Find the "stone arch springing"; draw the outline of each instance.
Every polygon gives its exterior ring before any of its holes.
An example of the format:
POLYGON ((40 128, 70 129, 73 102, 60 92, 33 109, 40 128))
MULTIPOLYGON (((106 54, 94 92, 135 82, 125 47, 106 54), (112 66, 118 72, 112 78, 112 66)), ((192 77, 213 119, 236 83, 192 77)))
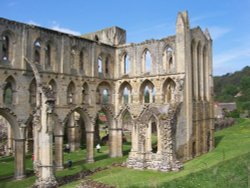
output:
POLYGON ((141 57, 142 61, 142 65, 141 69, 144 73, 151 72, 152 64, 152 57, 150 52, 147 48, 143 51, 142 55, 142 59, 141 57))
POLYGON ((37 84, 35 78, 33 78, 29 86, 29 102, 32 106, 36 106, 37 98, 37 84))
POLYGON ((175 91, 176 85, 174 81, 170 78, 167 78, 164 83, 163 86, 163 90, 162 88, 163 94, 163 99, 164 103, 171 103, 175 101, 175 91))
POLYGON ((120 85, 119 94, 119 103, 122 104, 127 104, 132 103, 132 87, 129 83, 125 81, 126 82, 124 82, 120 85))
POLYGON ((1 54, 0 52, 1 56, 1 60, 6 62, 10 62, 13 57, 14 47, 15 36, 13 32, 9 30, 4 31, 1 35, 2 45, 1 54))
POLYGON ((67 91, 67 103, 70 104, 75 104, 76 100, 75 98, 76 98, 75 94, 76 95, 75 91, 76 93, 76 88, 74 83, 75 82, 71 81, 68 86, 67 91))
POLYGON ((87 83, 85 82, 82 86, 82 103, 85 104, 89 104, 89 87, 87 83))
POLYGON ((101 82, 98 86, 96 92, 96 103, 99 104, 110 104, 112 101, 112 90, 110 84, 107 82, 101 82))
POLYGON ((34 62, 40 64, 41 62, 41 40, 40 39, 36 39, 34 43, 34 49, 33 47, 34 51, 34 57, 33 55, 34 62))
POLYGON ((143 103, 154 103, 155 101, 155 91, 156 93, 154 85, 151 81, 147 80, 146 80, 141 84, 140 89, 140 102, 143 103))
POLYGON ((10 75, 7 79, 6 77, 5 84, 3 90, 3 100, 4 104, 9 105, 15 104, 15 99, 16 101, 15 97, 16 87, 16 83, 15 79, 11 76, 10 75))

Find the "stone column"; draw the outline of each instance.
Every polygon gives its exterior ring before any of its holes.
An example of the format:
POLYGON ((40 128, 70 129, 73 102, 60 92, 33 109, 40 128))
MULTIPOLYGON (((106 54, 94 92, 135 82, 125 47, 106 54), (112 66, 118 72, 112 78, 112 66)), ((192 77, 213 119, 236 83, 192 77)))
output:
POLYGON ((123 156, 122 149, 122 129, 120 128, 118 129, 117 130, 117 147, 116 156, 119 157, 123 156))
POLYGON ((25 139, 15 139, 15 179, 23 179, 25 176, 25 139))
POLYGON ((10 125, 8 125, 7 129, 8 127, 7 135, 8 133, 8 136, 7 140, 8 138, 7 143, 7 150, 6 153, 7 151, 6 155, 11 155, 9 154, 13 153, 13 141, 12 134, 12 130, 10 125))
POLYGON ((151 127, 151 120, 148 124, 146 134, 146 141, 145 146, 146 144, 145 148, 146 150, 145 151, 146 153, 150 153, 152 150, 151 135, 152 134, 151 127))
POLYGON ((89 163, 93 163, 94 161, 94 131, 86 131, 86 146, 87 152, 86 161, 89 163))
POLYGON ((74 113, 73 112, 70 116, 69 121, 67 127, 68 125, 67 129, 68 127, 68 143, 70 147, 70 151, 72 152, 76 150, 76 130, 74 117, 74 113))
POLYGON ((136 125, 134 122, 132 126, 131 141, 131 152, 135 152, 138 151, 137 143, 138 143, 137 139, 138 135, 137 137, 136 126, 136 125))
POLYGON ((64 162, 63 157, 63 135, 56 135, 54 136, 55 140, 55 160, 54 158, 55 162, 55 168, 58 170, 62 170, 63 168, 63 160, 64 162))
POLYGON ((116 139, 117 141, 116 129, 112 128, 109 128, 109 156, 112 158, 117 156, 116 150, 117 144, 116 139))

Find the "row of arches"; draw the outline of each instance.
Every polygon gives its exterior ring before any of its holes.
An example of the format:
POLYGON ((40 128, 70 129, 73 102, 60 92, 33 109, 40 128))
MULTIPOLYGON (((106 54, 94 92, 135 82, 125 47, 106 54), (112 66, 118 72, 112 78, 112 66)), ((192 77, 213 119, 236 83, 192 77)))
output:
MULTIPOLYGON (((162 56, 162 62, 163 68, 166 72, 170 73, 174 73, 175 69, 175 56, 173 48, 167 45, 163 51, 162 56)), ((141 73, 148 73, 152 72, 154 66, 155 60, 152 54, 148 48, 145 48, 142 53, 140 57, 141 57, 141 61, 140 66, 141 73)), ((130 73, 132 69, 132 65, 131 61, 133 61, 130 57, 128 52, 123 52, 121 56, 121 74, 124 75, 128 74, 130 73)))
MULTIPOLYGON (((156 90, 154 85, 150 80, 146 80, 140 85, 139 94, 139 101, 142 103, 155 103, 156 101, 156 90)), ((162 91, 161 95, 162 97, 162 101, 165 103, 169 103, 174 101, 175 99, 176 85, 175 81, 170 78, 166 79, 162 86, 162 91)), ((132 95, 134 92, 132 86, 126 81, 122 83, 119 90, 119 102, 122 104, 126 104, 133 103, 133 95, 132 95)))
MULTIPOLYGON (((89 86, 86 82, 82 85, 81 90, 81 101, 77 101, 77 89, 75 84, 72 80, 67 87, 67 104, 76 104, 80 102, 82 104, 86 104, 90 103, 89 90, 89 86)), ((152 103, 156 102, 156 90, 154 85, 150 80, 145 80, 140 86, 139 93, 140 99, 139 99, 141 103, 152 103)), ((16 92, 16 83, 15 79, 11 76, 10 76, 5 79, 3 90, 3 103, 8 105, 15 104, 16 92)), ((113 91, 111 85, 107 82, 101 82, 96 89, 96 104, 108 104, 112 102, 112 95, 113 91)), ((125 81, 120 85, 119 92, 119 104, 126 104, 133 103, 133 89, 129 82, 125 81)), ((169 78, 162 84, 162 96, 163 102, 168 103, 174 100, 175 93, 176 87, 176 82, 169 78)), ((37 85, 35 79, 33 79, 30 84, 29 89, 29 101, 32 106, 35 106, 37 93, 36 94, 37 85)), ((49 88, 53 91, 54 95, 57 96, 57 90, 58 90, 56 81, 52 78, 48 83, 49 88)))

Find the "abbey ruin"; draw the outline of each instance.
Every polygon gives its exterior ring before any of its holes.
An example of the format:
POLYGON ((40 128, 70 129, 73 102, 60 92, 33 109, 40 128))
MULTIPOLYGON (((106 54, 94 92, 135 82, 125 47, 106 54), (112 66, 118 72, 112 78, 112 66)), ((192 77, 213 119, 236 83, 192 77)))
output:
POLYGON ((96 125, 96 119, 100 111, 104 112, 107 118, 109 151, 109 157, 122 157, 122 137, 125 124, 127 128, 131 130, 131 149, 126 163, 128 167, 139 169, 153 169, 165 172, 179 170, 184 162, 209 151, 214 148, 213 99, 212 54, 212 41, 208 30, 202 31, 200 27, 190 28, 187 12, 178 13, 176 24, 176 35, 157 40, 147 40, 141 43, 126 43, 126 31, 116 26, 80 36, 75 36, 36 26, 0 18, 0 78, 1 82, 0 99, 0 115, 8 121, 10 126, 7 150, 11 150, 15 157, 15 179, 21 179, 25 177, 25 153, 28 149, 34 152, 34 168, 37 176, 36 187, 54 187, 57 183, 54 174, 54 169, 63 169, 63 158, 64 136, 67 135, 69 145, 72 151, 79 149, 81 141, 86 143, 87 157, 85 162, 94 162, 94 136, 96 125), (153 151, 151 139, 153 129, 155 129, 157 138, 157 149, 153 151), (126 124, 124 119, 126 115, 126 124))

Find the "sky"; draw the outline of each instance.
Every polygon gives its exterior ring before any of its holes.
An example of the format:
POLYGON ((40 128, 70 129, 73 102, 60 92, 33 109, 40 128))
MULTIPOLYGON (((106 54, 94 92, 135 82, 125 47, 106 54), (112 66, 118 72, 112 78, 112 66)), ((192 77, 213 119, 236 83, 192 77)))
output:
POLYGON ((17 21, 36 25, 76 35, 92 32, 108 27, 115 26, 121 27, 127 31, 127 43, 133 42, 136 43, 149 39, 160 39, 171 35, 175 35, 175 25, 178 12, 187 10, 189 15, 191 28, 200 26, 202 30, 208 29, 213 39, 213 75, 221 75, 237 71, 250 64, 250 0, 175 0, 87 0, 28 0, 0 0, 1 7, 0 16, 1 17, 17 21))

